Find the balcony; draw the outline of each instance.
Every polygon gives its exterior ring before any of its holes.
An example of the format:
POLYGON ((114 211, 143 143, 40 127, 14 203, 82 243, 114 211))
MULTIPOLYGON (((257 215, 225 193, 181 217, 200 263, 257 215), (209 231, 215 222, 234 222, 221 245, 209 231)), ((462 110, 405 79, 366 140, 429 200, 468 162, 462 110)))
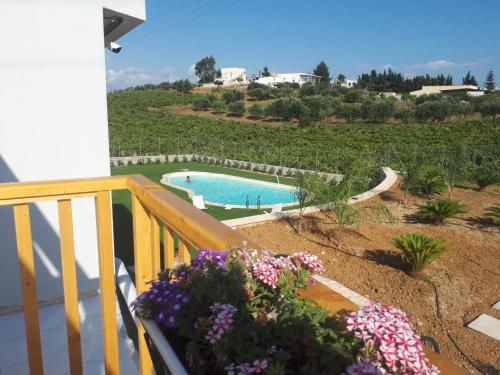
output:
MULTIPOLYGON (((104 366, 106 374, 120 374, 120 368, 117 326, 115 264, 113 244, 113 227, 111 209, 111 192, 117 190, 128 190, 131 194, 133 230, 133 256, 135 268, 135 284, 138 294, 147 288, 146 282, 153 279, 158 271, 165 267, 171 267, 175 261, 186 262, 190 261, 190 251, 194 249, 207 248, 222 250, 232 247, 260 248, 259 246, 210 216, 194 207, 143 176, 135 175, 102 178, 26 183, 12 183, 0 184, 0 206, 12 206, 18 254, 29 370, 31 374, 42 374, 44 369, 37 294, 29 204, 43 201, 56 201, 58 206, 62 276, 63 286, 70 374, 83 374, 79 300, 74 250, 72 201, 81 198, 93 198, 95 202, 99 267, 99 290, 101 310, 100 315, 102 321, 104 366)), ((357 309, 357 305, 321 283, 316 283, 301 295, 315 300, 322 306, 333 313, 357 309)), ((137 330, 137 343, 140 374, 151 374, 153 365, 146 341, 144 327, 138 321, 137 330)), ((429 350, 427 354, 430 360, 440 368, 442 374, 462 374, 463 370, 429 350)))

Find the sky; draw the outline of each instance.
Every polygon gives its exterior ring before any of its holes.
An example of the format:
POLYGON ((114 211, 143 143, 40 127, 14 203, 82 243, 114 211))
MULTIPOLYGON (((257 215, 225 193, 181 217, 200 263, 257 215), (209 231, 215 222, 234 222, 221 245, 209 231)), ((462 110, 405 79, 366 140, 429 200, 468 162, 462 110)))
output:
POLYGON ((497 86, 500 81, 500 0, 147 0, 147 21, 117 41, 123 48, 118 55, 106 51, 108 91, 138 85, 186 78, 194 80, 193 65, 205 56, 213 55, 218 67, 245 67, 249 74, 258 73, 264 65, 277 72, 311 72, 322 59, 328 64, 332 77, 341 73, 354 80, 359 74, 375 69, 379 71, 389 68, 408 75, 441 73, 453 75, 455 83, 459 83, 469 69, 481 85, 490 69, 497 73, 497 86))

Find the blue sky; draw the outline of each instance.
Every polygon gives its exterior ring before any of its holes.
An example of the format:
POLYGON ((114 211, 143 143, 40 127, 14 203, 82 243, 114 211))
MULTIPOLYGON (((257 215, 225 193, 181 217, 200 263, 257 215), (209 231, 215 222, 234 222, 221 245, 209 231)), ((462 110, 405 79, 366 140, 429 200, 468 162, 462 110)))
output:
POLYGON ((106 51, 107 65, 108 89, 122 88, 133 85, 192 77, 191 66, 204 56, 214 55, 218 67, 246 67, 250 73, 256 73, 266 65, 277 72, 310 71, 322 59, 329 65, 332 76, 343 73, 349 78, 356 78, 359 73, 388 68, 408 74, 453 74, 456 84, 470 69, 481 84, 490 68, 496 72, 497 85, 500 81, 500 0, 247 0, 147 0, 147 21, 119 40, 123 48, 119 55, 106 51))

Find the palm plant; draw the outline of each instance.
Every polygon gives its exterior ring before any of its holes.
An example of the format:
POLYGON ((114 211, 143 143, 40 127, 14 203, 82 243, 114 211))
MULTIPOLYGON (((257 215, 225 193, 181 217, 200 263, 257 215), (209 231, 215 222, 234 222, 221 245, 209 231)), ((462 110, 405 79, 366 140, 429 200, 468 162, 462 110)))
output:
POLYGON ((500 179, 498 175, 486 169, 480 169, 474 174, 473 178, 474 182, 478 185, 478 189, 481 191, 485 189, 486 187, 500 183, 500 179))
POLYGON ((422 166, 419 171, 417 179, 417 184, 419 189, 421 193, 427 194, 438 193, 446 190, 445 172, 441 168, 433 166, 422 166))
POLYGON ((496 204, 496 205, 490 207, 485 210, 486 212, 485 217, 490 221, 496 226, 500 226, 500 204, 496 204))
POLYGON ((421 278, 423 270, 440 257, 449 248, 446 242, 442 239, 438 237, 431 237, 424 235, 411 233, 396 237, 392 240, 395 246, 402 251, 404 260, 410 267, 412 276, 421 278))
POLYGON ((452 218, 458 215, 466 212, 465 206, 457 201, 449 199, 439 199, 437 200, 427 201, 424 205, 420 205, 418 210, 416 214, 423 219, 428 220, 436 224, 444 224, 445 219, 452 218))

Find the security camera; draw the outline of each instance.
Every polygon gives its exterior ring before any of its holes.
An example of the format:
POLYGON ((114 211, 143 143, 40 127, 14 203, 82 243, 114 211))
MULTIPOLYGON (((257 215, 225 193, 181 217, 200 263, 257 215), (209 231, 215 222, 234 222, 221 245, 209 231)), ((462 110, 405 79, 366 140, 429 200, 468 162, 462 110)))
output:
POLYGON ((109 50, 115 53, 119 53, 123 47, 118 44, 114 42, 111 42, 108 47, 109 50))

